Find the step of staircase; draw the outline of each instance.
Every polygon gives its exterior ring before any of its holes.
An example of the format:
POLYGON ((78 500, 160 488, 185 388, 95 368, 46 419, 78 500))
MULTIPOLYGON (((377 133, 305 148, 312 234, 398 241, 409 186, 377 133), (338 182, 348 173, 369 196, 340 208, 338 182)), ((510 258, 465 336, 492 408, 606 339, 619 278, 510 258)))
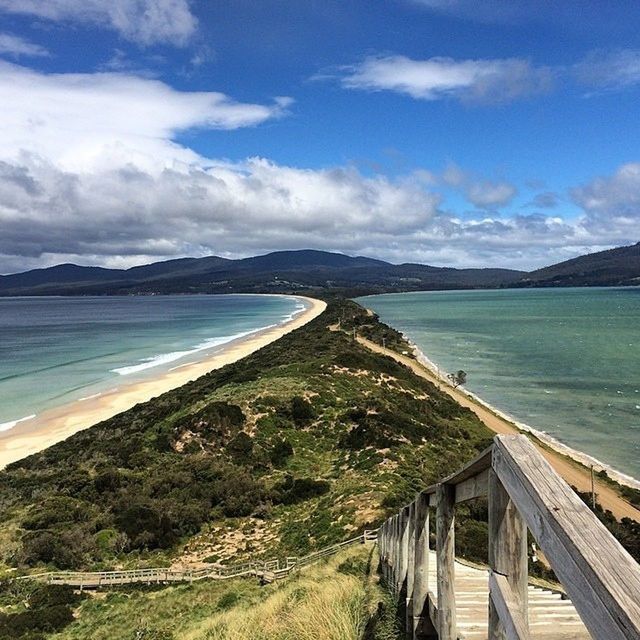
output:
MULTIPOLYGON (((591 637, 570 600, 559 593, 541 587, 530 585, 528 589, 528 611, 530 632, 532 640, 589 640, 591 637)), ((458 634, 461 640, 488 640, 488 570, 471 566, 461 562, 455 561, 455 574, 456 610, 458 634)), ((435 553, 430 552, 429 589, 437 596, 437 577, 434 569, 436 560, 435 553)))

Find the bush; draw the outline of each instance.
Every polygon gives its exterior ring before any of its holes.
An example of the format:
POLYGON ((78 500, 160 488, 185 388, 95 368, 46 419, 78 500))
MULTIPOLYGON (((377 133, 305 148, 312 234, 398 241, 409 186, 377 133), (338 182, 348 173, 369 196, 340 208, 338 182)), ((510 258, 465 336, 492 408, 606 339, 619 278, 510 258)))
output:
POLYGON ((254 446, 252 438, 245 432, 241 431, 227 444, 227 450, 237 462, 247 462, 251 455, 254 446))
POLYGON ((298 426, 305 426, 311 422, 316 416, 315 412, 311 404, 303 398, 299 396, 294 396, 291 401, 291 416, 294 422, 298 426))
POLYGON ((74 592, 73 588, 67 585, 51 585, 39 584, 31 594, 28 599, 30 609, 40 609, 48 607, 65 605, 72 606, 79 604, 83 597, 77 593, 74 592))
POLYGON ((275 467, 282 467, 286 461, 294 452, 292 445, 285 439, 276 439, 270 453, 270 460, 275 467))
POLYGON ((78 536, 74 535, 74 531, 61 534, 48 530, 25 533, 22 539, 22 560, 27 564, 52 563, 61 569, 73 569, 81 562, 82 551, 78 544, 78 536))
POLYGON ((83 522, 89 520, 93 511, 92 506, 86 502, 65 496, 56 496, 46 500, 39 504, 33 506, 28 515, 22 522, 23 528, 30 530, 41 530, 48 529, 60 524, 83 522))
POLYGON ((281 488, 280 500, 281 504, 290 505, 322 495, 328 492, 330 487, 328 482, 321 480, 316 480, 309 478, 292 478, 292 476, 287 476, 281 488))
POLYGON ((166 548, 172 545, 176 538, 172 530, 171 522, 167 516, 146 505, 136 504, 125 508, 116 515, 116 523, 119 529, 125 532, 130 541, 131 547, 143 549, 166 548))

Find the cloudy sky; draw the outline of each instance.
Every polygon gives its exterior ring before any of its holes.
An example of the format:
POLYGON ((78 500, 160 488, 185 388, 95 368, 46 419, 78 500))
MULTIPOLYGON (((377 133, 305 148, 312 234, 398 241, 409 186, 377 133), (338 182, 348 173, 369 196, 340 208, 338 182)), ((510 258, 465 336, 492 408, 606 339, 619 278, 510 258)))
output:
POLYGON ((264 0, 0 0, 0 274, 66 262, 122 267, 181 256, 217 255, 239 257, 281 249, 318 248, 387 259, 453 266, 538 267, 583 253, 640 241, 640 4, 633 0, 264 0))

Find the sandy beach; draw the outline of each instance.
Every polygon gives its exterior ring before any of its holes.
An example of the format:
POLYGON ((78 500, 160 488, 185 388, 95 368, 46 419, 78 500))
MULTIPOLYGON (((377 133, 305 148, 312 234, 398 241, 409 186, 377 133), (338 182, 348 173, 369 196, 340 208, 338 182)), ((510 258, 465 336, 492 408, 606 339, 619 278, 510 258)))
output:
POLYGON ((285 323, 228 343, 221 350, 199 361, 179 366, 156 377, 117 388, 92 397, 48 410, 33 418, 21 422, 9 431, 0 433, 0 468, 59 442, 78 432, 172 389, 179 387, 213 370, 241 359, 307 323, 322 313, 326 307, 326 302, 301 296, 294 296, 305 303, 306 308, 291 320, 285 323))
MULTIPOLYGON (((524 432, 516 424, 505 416, 501 416, 475 396, 459 388, 454 388, 430 366, 430 361, 425 357, 423 362, 397 353, 359 336, 358 341, 369 349, 389 356, 412 369, 416 374, 429 380, 437 385, 460 404, 472 410, 487 427, 496 433, 511 434, 524 432)), ((584 492, 591 491, 591 471, 581 461, 569 458, 569 451, 554 449, 554 443, 538 441, 533 443, 552 466, 566 482, 584 492)), ((640 522, 640 511, 620 496, 614 488, 596 479, 596 492, 598 501, 605 509, 609 509, 617 518, 627 517, 640 522)))

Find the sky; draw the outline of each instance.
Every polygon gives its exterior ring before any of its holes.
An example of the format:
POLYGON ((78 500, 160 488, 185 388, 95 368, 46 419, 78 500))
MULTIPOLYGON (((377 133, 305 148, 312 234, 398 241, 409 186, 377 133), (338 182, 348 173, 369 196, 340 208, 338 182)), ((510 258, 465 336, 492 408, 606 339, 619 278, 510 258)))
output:
POLYGON ((68 262, 122 268, 175 257, 215 255, 236 258, 278 250, 312 248, 369 256, 395 262, 419 262, 441 266, 533 269, 589 252, 640 241, 640 3, 635 0, 255 0, 0 0, 0 274, 68 262))

